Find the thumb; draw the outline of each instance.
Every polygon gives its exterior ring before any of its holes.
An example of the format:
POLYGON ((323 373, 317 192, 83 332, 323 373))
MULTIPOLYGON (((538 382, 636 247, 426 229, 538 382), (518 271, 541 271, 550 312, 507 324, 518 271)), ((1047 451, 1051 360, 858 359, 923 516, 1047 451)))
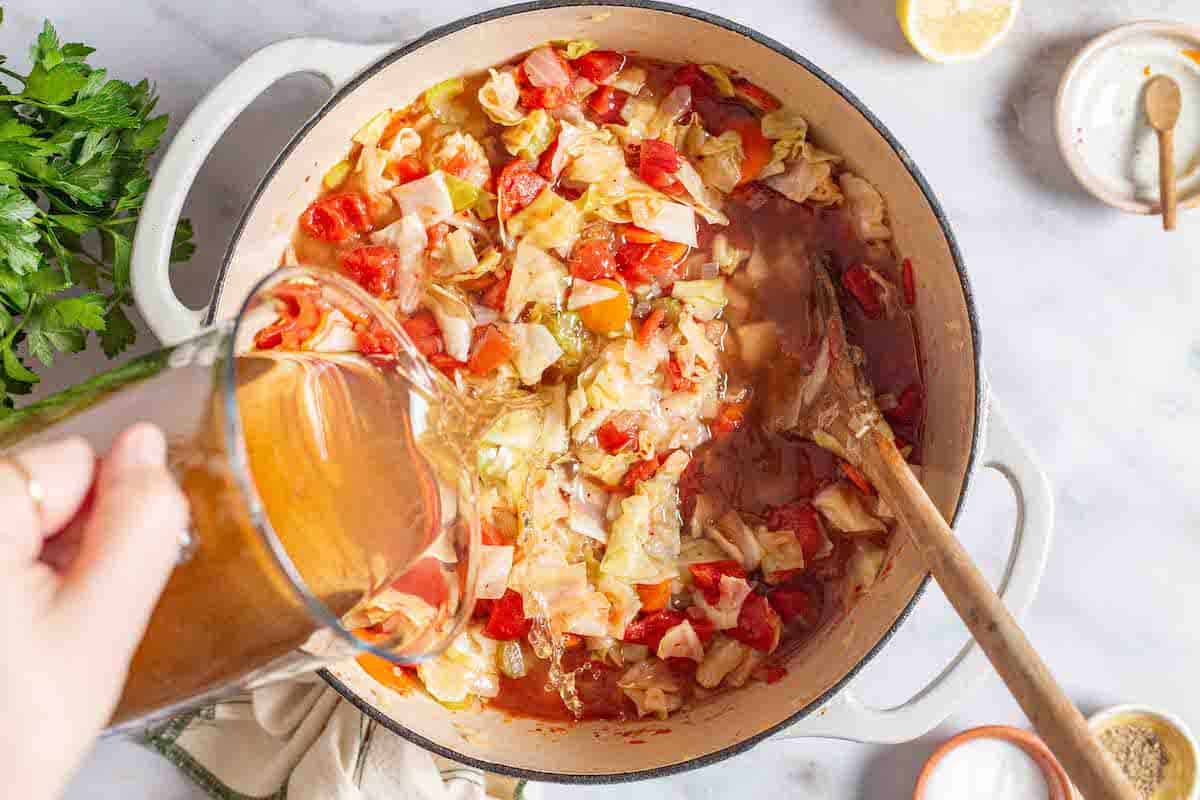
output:
POLYGON ((91 514, 84 524, 80 549, 60 588, 56 611, 83 635, 102 637, 106 646, 126 649, 130 655, 144 632, 149 616, 178 558, 180 538, 188 523, 187 501, 166 467, 166 442, 159 428, 141 423, 122 433, 101 465, 91 514))

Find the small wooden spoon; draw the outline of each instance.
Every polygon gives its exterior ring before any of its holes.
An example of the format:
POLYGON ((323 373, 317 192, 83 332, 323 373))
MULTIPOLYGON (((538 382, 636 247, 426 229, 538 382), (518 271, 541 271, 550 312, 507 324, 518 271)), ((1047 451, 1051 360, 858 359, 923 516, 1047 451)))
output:
POLYGON ((1171 231, 1176 228, 1177 202, 1177 189, 1175 175, 1174 148, 1174 130, 1180 115, 1182 103, 1180 87, 1174 79, 1165 75, 1157 75, 1147 84, 1144 96, 1144 108, 1150 126, 1157 132, 1159 146, 1160 200, 1164 230, 1171 231))
POLYGON ((825 333, 815 367, 805 376, 776 365, 769 374, 765 407, 768 429, 799 434, 861 468, 921 552, 930 571, 1035 728, 1088 800, 1137 800, 1137 793, 1097 742, 1082 715, 1063 692, 1019 626, 967 553, 895 446, 893 433, 875 403, 874 391, 862 373, 862 351, 848 346, 836 291, 827 270, 817 264, 814 271, 817 318, 825 333))

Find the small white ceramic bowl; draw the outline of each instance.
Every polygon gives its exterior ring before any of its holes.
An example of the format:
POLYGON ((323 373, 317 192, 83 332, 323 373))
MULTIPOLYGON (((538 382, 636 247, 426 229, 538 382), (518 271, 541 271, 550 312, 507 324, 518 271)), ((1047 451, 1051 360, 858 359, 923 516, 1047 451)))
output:
POLYGON ((1187 56, 1187 51, 1200 54, 1200 27, 1178 23, 1144 21, 1121 26, 1092 39, 1069 63, 1059 85, 1055 108, 1055 124, 1060 150, 1069 168, 1086 190, 1110 206, 1132 213, 1159 214, 1157 145, 1153 131, 1145 124, 1141 89, 1153 74, 1169 74, 1180 82, 1183 93, 1183 112, 1176 130, 1176 162, 1180 209, 1200 206, 1200 55, 1187 56))
POLYGON ((1127 704, 1108 708, 1089 717, 1089 726, 1096 735, 1111 726, 1124 721, 1144 721, 1154 726, 1167 748, 1169 756, 1172 760, 1168 765, 1164 786, 1154 796, 1153 800, 1196 800, 1200 797, 1200 746, 1184 721, 1174 714, 1147 706, 1136 704, 1127 704), (1173 780, 1179 783, 1171 789, 1173 780))

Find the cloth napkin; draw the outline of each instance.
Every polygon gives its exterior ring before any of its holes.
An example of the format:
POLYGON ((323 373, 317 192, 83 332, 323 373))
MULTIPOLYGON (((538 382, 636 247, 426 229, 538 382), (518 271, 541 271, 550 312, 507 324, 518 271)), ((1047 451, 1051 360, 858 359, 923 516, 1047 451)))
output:
POLYGON ((315 675, 307 675, 226 700, 204 709, 179 716, 147 733, 146 743, 176 765, 216 800, 505 800, 541 800, 538 785, 483 772, 436 756, 391 732, 360 712, 315 675))

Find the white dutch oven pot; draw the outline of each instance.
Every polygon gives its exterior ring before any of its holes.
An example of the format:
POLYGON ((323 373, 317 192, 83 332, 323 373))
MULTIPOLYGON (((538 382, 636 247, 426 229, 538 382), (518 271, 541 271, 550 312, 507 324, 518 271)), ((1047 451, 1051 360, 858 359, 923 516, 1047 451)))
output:
MULTIPOLYGON (((403 106, 441 79, 501 63, 551 38, 591 38, 610 48, 636 51, 671 61, 718 61, 746 74, 808 118, 815 141, 845 157, 849 167, 879 188, 886 199, 898 250, 918 265, 917 309, 928 400, 923 483, 946 518, 954 519, 970 477, 982 465, 1003 472, 1017 495, 1018 523, 1011 555, 1000 589, 1010 609, 1019 619, 1033 600, 1048 555, 1052 523, 1052 491, 1030 453, 989 400, 980 361, 979 330, 962 261, 940 207, 917 169, 887 130, 845 88, 789 48, 735 23, 691 9, 649 2, 575 3, 567 2, 511 6, 452 23, 402 46, 348 44, 316 39, 295 39, 267 47, 249 58, 203 100, 180 130, 158 170, 135 238, 132 287, 141 312, 164 342, 184 340, 206 322, 233 315, 249 287, 277 264, 300 213, 318 193, 324 171, 343 157, 353 133, 380 109, 403 106), (301 72, 323 75, 335 89, 332 99, 301 129, 267 173, 232 240, 209 307, 198 312, 182 306, 170 287, 167 268, 172 232, 190 186, 211 149, 238 114, 266 88, 285 76, 301 72)), ((820 631, 789 661, 787 677, 774 685, 758 684, 720 696, 652 728, 663 733, 631 746, 616 723, 597 721, 568 727, 512 718, 493 711, 451 712, 418 691, 403 695, 381 688, 352 663, 326 672, 324 678, 362 710, 395 732, 441 754, 492 771, 559 782, 602 782, 648 778, 702 766, 746 749, 767 736, 840 738, 868 742, 900 742, 922 735, 948 716, 988 667, 977 647, 969 646, 919 694, 896 708, 871 708, 859 701, 847 683, 904 619, 928 578, 920 557, 905 535, 893 537, 888 566, 872 590, 849 613, 820 631)))

